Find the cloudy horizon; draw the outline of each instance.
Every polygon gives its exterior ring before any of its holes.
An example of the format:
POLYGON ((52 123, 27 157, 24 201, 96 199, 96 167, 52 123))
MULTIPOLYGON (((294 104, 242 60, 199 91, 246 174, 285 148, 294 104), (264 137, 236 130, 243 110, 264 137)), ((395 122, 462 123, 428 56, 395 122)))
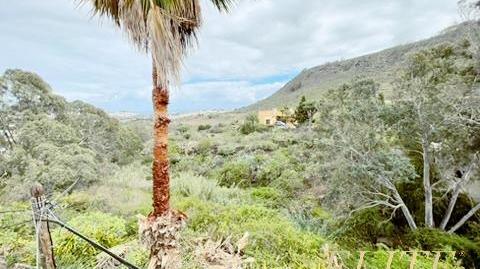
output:
MULTIPOLYGON (((430 37, 459 22, 455 0, 428 1, 424 0, 375 0, 365 1, 343 0, 305 0, 300 4, 298 0, 240 0, 230 14, 218 13, 207 1, 203 2, 203 26, 199 35, 199 46, 186 59, 180 87, 172 90, 171 112, 184 113, 205 110, 228 110, 248 105, 271 95, 302 70, 327 62, 354 57, 430 37)), ((151 65, 149 57, 136 51, 122 34, 111 22, 92 17, 88 6, 78 7, 75 1, 53 0, 21 0, 7 3, 0 11, 0 73, 10 68, 18 68, 37 73, 52 86, 54 92, 66 97, 70 101, 78 99, 93 104, 110 112, 129 111, 147 115, 151 113, 150 93, 151 65)))

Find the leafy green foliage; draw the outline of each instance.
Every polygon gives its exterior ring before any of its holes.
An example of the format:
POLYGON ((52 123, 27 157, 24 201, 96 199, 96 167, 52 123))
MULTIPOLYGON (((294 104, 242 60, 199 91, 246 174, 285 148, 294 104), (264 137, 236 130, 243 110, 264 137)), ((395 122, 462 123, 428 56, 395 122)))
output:
POLYGON ((205 124, 205 125, 202 124, 198 126, 197 130, 200 131, 208 130, 212 128, 213 127, 209 124, 205 124))
MULTIPOLYGON (((8 195, 14 199, 24 198, 29 194, 25 191, 33 182, 38 181, 44 185, 48 192, 63 190, 78 180, 78 187, 87 187, 104 175, 113 164, 124 165, 130 163, 138 157, 143 145, 137 134, 122 125, 116 120, 111 118, 104 112, 90 105, 77 101, 69 103, 62 98, 52 93, 50 87, 37 75, 19 70, 7 70, 1 79, 0 106, 1 117, 0 128, 6 128, 12 134, 11 139, 16 143, 9 147, 3 141, 0 151, 2 161, 0 174, 4 175, 4 188, 9 190, 8 195), (1 154, 2 149, 6 152, 1 154)), ((2 140, 6 138, 2 132, 2 140)))
POLYGON ((312 119, 314 114, 317 110, 315 103, 310 101, 310 102, 307 101, 305 96, 302 96, 302 97, 295 111, 294 116, 295 119, 297 123, 302 124, 312 119))
POLYGON ((240 133, 244 134, 245 135, 252 134, 250 133, 264 131, 265 129, 265 127, 261 126, 259 122, 259 120, 256 114, 249 114, 245 119, 243 123, 240 127, 239 129, 240 133))
POLYGON ((458 258, 463 260, 464 267, 471 268, 480 263, 480 245, 478 241, 474 241, 467 238, 452 234, 448 234, 444 232, 432 229, 421 229, 407 234, 405 242, 410 247, 433 250, 451 251, 455 251, 458 258))
POLYGON ((237 186, 244 187, 249 186, 255 182, 256 175, 255 172, 255 165, 253 165, 255 162, 254 158, 244 158, 244 159, 233 161, 226 163, 220 171, 218 177, 220 185, 225 186, 237 186))
MULTIPOLYGON (((34 234, 32 230, 29 211, 21 212, 4 213, 0 215, 0 244, 1 248, 0 249, 6 259, 8 265, 10 266, 16 263, 24 263, 31 264, 35 259, 34 255, 35 247, 32 241, 34 234)), ((14 208, 22 209, 23 208, 27 210, 30 209, 26 205, 22 205, 14 208)), ((0 207, 0 211, 6 210, 7 208, 0 207)))
POLYGON ((315 266, 323 262, 321 255, 320 249, 323 239, 319 236, 298 230, 285 218, 279 215, 275 211, 259 206, 221 206, 191 198, 192 199, 186 199, 176 204, 178 208, 185 212, 190 216, 189 221, 189 228, 198 233, 202 233, 211 230, 215 238, 224 238, 232 234, 236 238, 240 238, 244 232, 249 232, 251 237, 251 244, 247 246, 246 253, 255 258, 258 266, 266 265, 269 268, 283 268, 289 264, 302 264, 304 267, 315 266))
MULTIPOLYGON (((97 212, 92 212, 81 215, 70 220, 69 225, 76 228, 80 232, 86 236, 107 247, 111 247, 119 244, 125 242, 127 234, 125 220, 108 214, 97 212)), ((86 242, 64 229, 59 228, 54 230, 53 237, 56 247, 55 251, 58 258, 59 264, 72 264, 79 260, 83 263, 94 267, 95 263, 94 258, 98 251, 86 242)))
MULTIPOLYGON (((223 113, 194 117, 193 123, 181 118, 172 125, 170 136, 171 182, 172 206, 188 214, 188 223, 181 242, 185 268, 199 268, 195 261, 195 243, 198 238, 209 237, 218 240, 232 236, 234 240, 249 232, 250 238, 245 254, 254 257, 258 268, 307 268, 326 267, 328 249, 377 251, 366 256, 367 268, 384 268, 388 260, 388 250, 456 250, 468 255, 442 259, 448 268, 457 268, 456 263, 461 260, 466 268, 478 262, 479 218, 475 214, 455 236, 421 228, 418 232, 410 232, 403 211, 390 206, 395 189, 402 196, 416 223, 422 224, 424 192, 417 175, 422 172, 422 159, 414 150, 420 150, 416 135, 419 130, 411 103, 384 94, 377 82, 367 79, 353 81, 326 93, 314 102, 301 101, 297 111, 304 121, 314 120, 314 131, 303 128, 290 130, 262 127, 254 115, 223 113), (385 198, 379 206, 353 212, 380 196, 385 198), (316 110, 314 119, 305 119, 312 111, 316 110), (396 127, 403 120, 403 129, 396 127)), ((151 205, 151 122, 119 123, 102 111, 82 102, 69 103, 53 95, 46 84, 33 75, 13 72, 0 77, 0 110, 5 117, 0 124, 11 126, 18 144, 11 148, 7 139, 0 140, 0 198, 2 203, 16 194, 18 199, 27 197, 26 188, 32 181, 39 180, 47 186, 48 191, 62 190, 79 178, 75 191, 59 199, 61 216, 71 225, 113 249, 129 246, 127 259, 144 266, 149 254, 133 240, 137 233, 136 214, 148 215, 151 205), (37 109, 29 108, 26 104, 31 101, 38 105, 37 109)), ((433 87, 424 90, 433 94, 432 103, 453 101, 457 91, 470 94, 468 88, 472 70, 467 47, 444 46, 412 56, 411 68, 419 75, 432 79, 433 87), (435 71, 443 76, 435 79, 435 71)), ((437 180, 443 172, 462 166, 478 145, 477 132, 473 124, 448 131, 446 127, 436 128, 432 137, 445 138, 447 147, 437 152, 432 176, 437 180), (452 160, 451 164, 440 167, 438 160, 452 160)), ((54 240, 62 268, 93 268, 97 252, 62 229, 54 229, 54 240)), ((9 263, 20 262, 33 263, 32 250, 34 243, 31 229, 15 228, 0 234, 0 246, 7 251, 9 263)), ((435 222, 439 222, 452 194, 444 195, 444 186, 439 183, 435 203, 435 222)), ((452 217, 452 222, 458 221, 472 206, 470 196, 461 194, 452 217)), ((473 99, 455 105, 466 108, 459 115, 477 115, 473 99)), ((408 267, 412 254, 394 258, 392 268, 408 267)), ((433 257, 419 256, 417 268, 431 268, 433 257)), ((347 266, 356 267, 359 255, 340 256, 347 266)), ((0 227, 14 222, 13 216, 0 217, 0 227)), ((401 91, 410 88, 410 82, 403 80, 401 91)), ((428 106, 448 113, 449 107, 428 106)))

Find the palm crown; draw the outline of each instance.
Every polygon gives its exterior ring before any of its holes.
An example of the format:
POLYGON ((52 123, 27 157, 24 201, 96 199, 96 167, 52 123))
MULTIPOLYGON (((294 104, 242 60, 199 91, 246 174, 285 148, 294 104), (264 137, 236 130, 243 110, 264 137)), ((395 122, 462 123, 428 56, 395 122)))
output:
MULTIPOLYGON (((172 81, 178 82, 180 68, 184 57, 189 48, 196 43, 196 33, 201 23, 201 17, 199 0, 79 0, 83 3, 92 3, 95 14, 108 17, 114 20, 115 23, 126 32, 127 36, 138 49, 146 52, 151 51, 158 76, 157 82, 158 86, 167 87, 168 81, 172 81)), ((234 0, 210 0, 219 10, 227 10, 234 0)))

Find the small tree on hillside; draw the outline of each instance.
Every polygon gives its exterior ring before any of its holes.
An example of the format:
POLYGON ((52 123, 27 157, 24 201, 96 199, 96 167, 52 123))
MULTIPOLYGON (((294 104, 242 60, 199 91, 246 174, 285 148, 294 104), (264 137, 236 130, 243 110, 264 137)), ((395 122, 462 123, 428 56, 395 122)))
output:
POLYGON ((294 114, 292 110, 287 106, 285 106, 280 109, 281 115, 278 119, 279 120, 285 123, 294 123, 295 121, 294 114))
POLYGON ((239 129, 242 134, 247 135, 256 131, 261 130, 258 117, 256 114, 252 113, 252 114, 247 115, 244 121, 241 125, 239 129))
POLYGON ((307 101, 305 96, 302 96, 300 101, 295 111, 294 116, 295 119, 298 124, 303 124, 307 122, 308 122, 311 128, 313 116, 317 110, 317 108, 315 104, 315 102, 309 101, 307 101))

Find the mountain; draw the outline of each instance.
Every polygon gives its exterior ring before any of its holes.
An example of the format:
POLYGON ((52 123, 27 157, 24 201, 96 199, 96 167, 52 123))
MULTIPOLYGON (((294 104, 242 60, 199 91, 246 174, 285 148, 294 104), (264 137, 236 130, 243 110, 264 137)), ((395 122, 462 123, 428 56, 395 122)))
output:
POLYGON ((397 46, 374 53, 350 59, 328 63, 308 69, 304 70, 292 80, 279 90, 269 97, 251 105, 240 109, 240 111, 247 111, 272 108, 288 105, 294 105, 298 103, 300 97, 304 95, 309 99, 315 99, 326 90, 336 88, 342 84, 350 81, 356 77, 367 78, 371 78, 380 83, 387 97, 392 88, 392 83, 395 78, 395 74, 404 63, 410 54, 420 50, 447 42, 455 42, 466 38, 467 32, 475 24, 472 22, 468 22, 449 27, 441 32, 436 36, 416 42, 397 46))

